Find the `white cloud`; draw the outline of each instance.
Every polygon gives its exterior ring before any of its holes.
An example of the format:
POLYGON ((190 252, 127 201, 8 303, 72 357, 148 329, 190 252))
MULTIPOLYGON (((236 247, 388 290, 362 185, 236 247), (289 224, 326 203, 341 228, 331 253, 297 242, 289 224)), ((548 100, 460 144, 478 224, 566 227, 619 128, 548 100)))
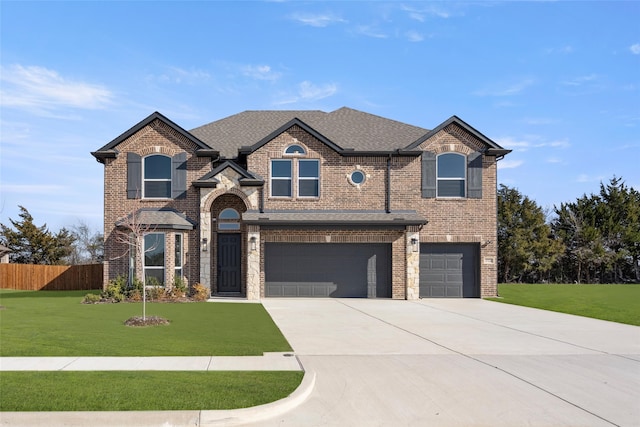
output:
POLYGON ((347 21, 338 16, 330 13, 324 14, 296 13, 290 16, 291 19, 300 23, 304 25, 320 28, 326 27, 330 25, 342 23, 346 23, 347 21))
POLYGON ((580 174, 576 179, 577 182, 584 183, 597 182, 601 182, 604 178, 605 177, 601 175, 597 176, 585 174, 580 174))
POLYGON ((526 89, 534 84, 535 80, 531 78, 526 78, 519 81, 517 81, 508 85, 498 85, 477 90, 472 93, 473 95, 480 96, 486 96, 501 97, 512 96, 517 95, 521 93, 526 89))
POLYGON ((420 22, 424 22, 427 16, 434 16, 440 18, 449 18, 451 15, 451 13, 443 8, 441 4, 429 3, 423 7, 417 8, 405 5, 402 6, 402 10, 408 13, 409 18, 416 20, 420 22))
POLYGON ((570 147, 571 144, 566 140, 560 140, 546 141, 537 136, 532 136, 528 139, 516 139, 511 137, 497 138, 496 142, 504 148, 516 150, 522 152, 530 149, 543 148, 555 148, 562 149, 570 147))
POLYGON ((550 54, 569 54, 573 52, 573 47, 569 45, 565 45, 565 46, 558 47, 546 49, 545 53, 550 54))
POLYGON ((502 160, 498 162, 498 168, 501 169, 511 169, 520 167, 524 162, 525 161, 519 160, 502 160))
POLYGON ((640 43, 637 43, 630 46, 629 49, 633 55, 640 55, 640 43))
POLYGON ((557 164, 564 162, 559 158, 555 157, 550 157, 546 159, 547 164, 548 163, 557 164))
POLYGON ((370 25, 360 25, 355 28, 357 34, 360 34, 365 36, 374 38, 385 39, 389 37, 387 34, 375 27, 370 25))
POLYGON ((595 74, 591 74, 589 75, 581 76, 574 78, 570 80, 563 81, 562 84, 568 86, 580 86, 590 82, 592 82, 596 80, 598 76, 595 74))
POLYGON ((33 66, 24 66, 17 64, 0 68, 0 78, 2 85, 0 100, 1 107, 8 107, 26 109, 39 114, 49 114, 53 111, 60 108, 93 109, 100 109, 105 107, 112 101, 113 93, 104 86, 85 82, 68 80, 55 71, 43 67, 33 66))
POLYGON ((259 80, 274 81, 278 80, 282 75, 282 73, 274 71, 269 65, 247 65, 242 68, 242 73, 246 76, 255 79, 259 80))
POLYGON ((315 101, 329 97, 337 93, 339 87, 334 83, 329 83, 321 85, 317 85, 308 81, 304 81, 297 85, 297 89, 294 94, 285 94, 281 100, 275 102, 276 105, 292 104, 303 101, 315 101))
POLYGON ((404 34, 410 42, 419 42, 424 40, 424 35, 416 31, 408 31, 404 34))
POLYGON ((337 85, 333 83, 330 83, 318 86, 308 81, 303 81, 299 86, 299 94, 301 99, 308 100, 317 100, 325 98, 334 95, 337 91, 337 85))

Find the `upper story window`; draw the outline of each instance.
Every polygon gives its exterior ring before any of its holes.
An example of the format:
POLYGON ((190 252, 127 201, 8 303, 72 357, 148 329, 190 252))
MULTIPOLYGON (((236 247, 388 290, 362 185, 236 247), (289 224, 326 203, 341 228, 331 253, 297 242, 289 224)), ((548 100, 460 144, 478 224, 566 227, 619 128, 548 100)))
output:
POLYGON ((292 197, 292 160, 283 160, 280 159, 276 160, 271 160, 271 178, 270 185, 272 197, 292 197))
POLYGON ((437 197, 462 198, 466 197, 466 178, 467 160, 465 155, 454 153, 446 153, 438 155, 437 160, 437 197))
POLYGON ((301 145, 297 144, 294 144, 287 147, 284 152, 285 155, 304 155, 306 154, 306 150, 301 145))
POLYGON ((148 198, 153 199, 163 199, 167 198, 178 199, 186 198, 187 192, 187 152, 180 152, 171 157, 159 154, 155 154, 143 157, 136 153, 128 152, 126 160, 127 161, 126 192, 128 199, 148 198))
POLYGON ((171 198, 171 179, 172 175, 171 164, 171 158, 163 155, 152 155, 144 158, 143 163, 143 198, 171 198))
POLYGON ((298 160, 298 197, 319 197, 319 160, 298 160))
POLYGON ((240 230, 240 216, 239 212, 234 209, 230 208, 225 208, 218 216, 217 226, 218 230, 225 231, 240 230))

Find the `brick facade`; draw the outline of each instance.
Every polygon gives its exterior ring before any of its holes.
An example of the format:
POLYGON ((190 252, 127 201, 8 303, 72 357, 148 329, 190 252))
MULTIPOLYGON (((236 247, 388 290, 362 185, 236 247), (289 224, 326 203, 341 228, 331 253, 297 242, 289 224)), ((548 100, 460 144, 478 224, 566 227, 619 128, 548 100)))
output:
POLYGON ((391 294, 394 299, 418 299, 420 243, 471 243, 478 247, 478 263, 480 297, 496 296, 497 267, 496 200, 497 163, 495 155, 482 155, 482 198, 423 198, 421 192, 421 150, 438 154, 451 152, 465 155, 486 150, 486 142, 464 126, 452 123, 431 134, 414 149, 414 154, 402 154, 398 152, 355 154, 345 155, 298 125, 294 125, 248 153, 239 165, 264 180, 264 185, 243 185, 241 174, 229 167, 215 175, 215 185, 197 186, 192 185, 217 167, 210 157, 196 157, 197 145, 173 126, 161 120, 154 120, 117 144, 118 156, 104 158, 105 248, 105 283, 128 270, 127 246, 117 242, 114 224, 120 219, 139 208, 171 208, 198 223, 193 230, 156 230, 167 234, 165 265, 168 283, 172 280, 175 233, 184 235, 184 276, 189 284, 202 283, 214 294, 218 293, 217 242, 219 234, 225 232, 217 229, 216 219, 222 210, 231 207, 241 214, 248 211, 369 211, 415 211, 429 222, 425 226, 389 227, 297 227, 267 228, 241 223, 240 230, 234 231, 241 235, 242 286, 239 293, 251 299, 263 298, 265 294, 264 249, 268 242, 315 243, 390 243, 392 250, 391 272, 392 280, 391 294), (125 154, 130 152, 143 156, 151 154, 175 155, 181 152, 187 152, 187 196, 182 199, 127 199, 127 159, 125 154), (320 161, 319 197, 297 197, 297 166, 300 159, 316 159, 320 161), (291 159, 293 167, 292 180, 293 194, 290 198, 271 197, 270 166, 271 159, 291 159), (303 155, 285 155, 285 149, 292 144, 301 145, 307 152, 303 155), (355 185, 348 177, 356 169, 364 173, 365 182, 355 185), (208 251, 202 250, 206 238, 208 251))

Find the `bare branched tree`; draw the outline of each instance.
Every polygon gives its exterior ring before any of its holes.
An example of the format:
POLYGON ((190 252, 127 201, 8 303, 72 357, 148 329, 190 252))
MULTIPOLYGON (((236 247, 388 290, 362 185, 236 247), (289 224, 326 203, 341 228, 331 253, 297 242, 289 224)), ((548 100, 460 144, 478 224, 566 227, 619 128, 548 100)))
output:
MULTIPOLYGON (((144 269, 135 267, 144 265, 144 259, 145 253, 154 251, 158 246, 158 241, 150 246, 145 248, 145 236, 155 231, 156 227, 142 222, 140 217, 141 212, 138 210, 130 213, 116 222, 115 237, 116 242, 125 247, 124 253, 114 259, 121 258, 127 255, 130 261, 129 269, 129 283, 133 284, 134 275, 141 282, 145 284, 144 269)), ((143 300, 143 321, 146 321, 146 290, 143 286, 142 294, 143 300)))

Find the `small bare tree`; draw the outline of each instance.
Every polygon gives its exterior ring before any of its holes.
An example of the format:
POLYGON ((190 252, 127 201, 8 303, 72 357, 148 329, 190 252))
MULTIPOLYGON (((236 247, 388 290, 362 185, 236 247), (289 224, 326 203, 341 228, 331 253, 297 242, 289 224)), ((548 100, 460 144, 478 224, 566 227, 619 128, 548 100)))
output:
POLYGON ((154 251, 158 247, 157 243, 145 249, 145 235, 155 232, 156 226, 143 223, 140 219, 140 210, 131 212, 116 222, 115 237, 116 242, 125 246, 125 250, 123 254, 113 259, 117 259, 126 256, 135 264, 129 267, 129 275, 130 285, 133 281, 132 273, 135 271, 136 278, 143 283, 142 295, 143 305, 143 310, 142 321, 146 322, 146 294, 144 270, 136 268, 137 265, 143 266, 145 253, 154 251))

